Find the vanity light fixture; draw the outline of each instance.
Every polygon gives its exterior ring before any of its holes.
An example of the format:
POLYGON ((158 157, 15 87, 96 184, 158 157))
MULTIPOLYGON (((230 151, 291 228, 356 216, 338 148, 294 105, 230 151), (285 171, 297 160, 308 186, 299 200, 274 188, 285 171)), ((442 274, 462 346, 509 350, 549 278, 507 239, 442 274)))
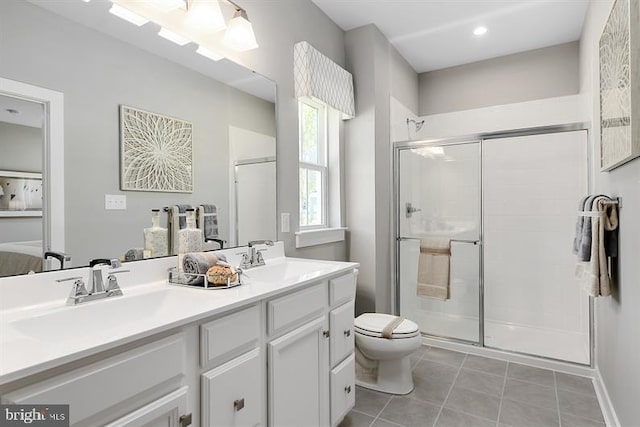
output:
POLYGON ((473 30, 473 34, 476 36, 481 36, 487 33, 488 30, 487 27, 482 26, 478 26, 473 30))
POLYGON ((256 48, 258 47, 253 29, 245 10, 233 2, 229 0, 228 1, 237 8, 233 18, 229 21, 227 30, 224 37, 224 42, 232 48, 238 51, 244 51, 256 48))
POLYGON ((109 12, 116 16, 129 22, 137 26, 141 26, 149 22, 149 20, 119 5, 114 3, 110 8, 109 12))
POLYGON ((181 8, 186 8, 187 6, 185 0, 152 0, 151 3, 155 6, 164 11, 169 11, 181 8))
POLYGON ((218 1, 204 0, 189 0, 187 4, 187 20, 190 25, 203 31, 212 32, 219 32, 227 27, 218 1))
POLYGON ((197 53, 214 61, 217 61, 224 58, 224 56, 202 46, 201 47, 200 45, 196 51, 197 53))
POLYGON ((158 35, 168 40, 181 46, 183 46, 191 42, 191 40, 178 34, 171 31, 163 27, 159 30, 158 35))

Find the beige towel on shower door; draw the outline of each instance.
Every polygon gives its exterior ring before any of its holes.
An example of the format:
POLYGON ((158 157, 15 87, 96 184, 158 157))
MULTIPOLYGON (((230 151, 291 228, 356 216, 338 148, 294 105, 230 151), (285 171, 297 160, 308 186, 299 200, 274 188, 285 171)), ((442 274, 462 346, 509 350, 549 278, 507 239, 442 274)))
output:
POLYGON ((451 241, 447 238, 427 238, 420 241, 420 252, 418 262, 418 266, 417 295, 437 299, 446 300, 450 298, 450 271, 451 241))

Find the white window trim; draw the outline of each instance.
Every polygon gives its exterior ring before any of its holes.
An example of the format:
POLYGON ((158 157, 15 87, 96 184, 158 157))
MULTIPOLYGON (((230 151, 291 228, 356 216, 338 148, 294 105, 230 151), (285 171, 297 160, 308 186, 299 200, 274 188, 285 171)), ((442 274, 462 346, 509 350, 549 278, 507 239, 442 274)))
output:
MULTIPOLYGON (((323 226, 299 226, 299 231, 295 232, 296 240, 296 248, 301 248, 343 241, 346 239, 347 227, 343 227, 342 208, 342 168, 340 142, 342 138, 342 132, 340 112, 314 99, 302 98, 298 102, 304 102, 317 108, 321 106, 324 110, 324 125, 322 129, 325 147, 325 166, 326 172, 323 176, 325 188, 324 195, 327 199, 323 201, 323 226)), ((313 170, 321 166, 299 161, 299 167, 308 167, 313 170)))
MULTIPOLYGON (((298 103, 299 107, 299 145, 301 136, 302 122, 302 109, 299 104, 305 104, 319 110, 318 137, 318 141, 320 151, 319 154, 320 163, 310 163, 299 160, 299 165, 298 169, 303 168, 320 171, 322 178, 322 201, 321 224, 305 225, 298 224, 299 230, 313 230, 329 228, 329 192, 330 190, 328 186, 329 182, 328 176, 329 170, 328 164, 329 158, 329 143, 327 135, 328 119, 328 112, 329 106, 311 98, 300 98, 298 103)), ((298 202, 298 210, 300 210, 300 199, 298 202)))
POLYGON ((347 229, 346 227, 330 227, 326 228, 311 230, 302 230, 295 233, 296 237, 296 248, 300 248, 343 241, 345 240, 345 236, 347 229))

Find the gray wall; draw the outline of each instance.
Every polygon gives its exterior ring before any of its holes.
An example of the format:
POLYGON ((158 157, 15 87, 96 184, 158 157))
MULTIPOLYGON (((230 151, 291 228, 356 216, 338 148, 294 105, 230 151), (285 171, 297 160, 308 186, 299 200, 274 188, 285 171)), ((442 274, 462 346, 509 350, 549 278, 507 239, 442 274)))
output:
POLYGON ((361 263, 357 290, 356 313, 370 311, 391 312, 392 263, 391 184, 390 95, 411 108, 417 108, 418 79, 415 72, 374 25, 368 25, 346 32, 345 45, 348 59, 347 68, 353 73, 356 96, 356 117, 346 123, 346 145, 345 149, 347 221, 350 229, 349 259, 361 263))
MULTIPOLYGON (((640 157, 607 173, 599 173, 599 165, 593 164, 596 187, 595 192, 622 196, 623 205, 620 211, 619 252, 619 274, 612 297, 596 298, 596 366, 600 373, 621 426, 636 426, 640 419, 640 407, 637 400, 640 395, 640 341, 638 329, 640 322, 640 257, 640 157)), ((599 72, 598 41, 613 2, 613 0, 590 2, 580 46, 580 57, 581 91, 587 101, 586 107, 592 117, 593 159, 600 159, 599 144, 599 72)))
MULTIPOLYGON (((3 122, 0 122, 0 170, 5 170, 25 172, 42 172, 42 129, 3 122)), ((36 240, 42 240, 42 218, 0 218, 0 243, 36 240)))
POLYGON ((126 249, 143 246, 142 229, 150 224, 150 209, 177 203, 213 203, 219 207, 220 233, 223 238, 228 238, 228 128, 230 124, 269 134, 274 134, 274 109, 273 104, 247 96, 212 79, 63 18, 25 2, 11 0, 0 2, 1 31, 0 76, 64 92, 65 99, 65 203, 66 251, 74 257, 74 264, 84 264, 90 258, 122 255, 126 249), (183 119, 193 123, 194 152, 194 190, 193 194, 133 192, 120 192, 119 187, 119 137, 118 104, 122 104, 183 119), (127 195, 127 211, 104 211, 104 194, 121 194, 127 195))
POLYGON ((346 242, 341 242, 300 249, 295 249, 295 235, 299 222, 298 189, 298 108, 294 93, 293 66, 293 45, 300 41, 307 41, 325 55, 343 67, 345 62, 344 32, 309 0, 281 0, 279 1, 247 1, 241 4, 246 7, 260 47, 255 50, 240 54, 234 59, 238 62, 277 82, 277 110, 278 126, 277 130, 278 186, 278 211, 291 213, 291 232, 285 233, 279 232, 279 239, 284 241, 286 255, 333 260, 347 260, 346 242))
POLYGON ((38 128, 26 126, 3 122, 0 122, 0 170, 6 170, 26 172, 42 172, 42 130, 38 128))
POLYGON ((419 74, 419 108, 418 115, 422 116, 533 100, 575 94, 579 92, 578 59, 579 48, 578 41, 559 45, 448 68, 419 74))

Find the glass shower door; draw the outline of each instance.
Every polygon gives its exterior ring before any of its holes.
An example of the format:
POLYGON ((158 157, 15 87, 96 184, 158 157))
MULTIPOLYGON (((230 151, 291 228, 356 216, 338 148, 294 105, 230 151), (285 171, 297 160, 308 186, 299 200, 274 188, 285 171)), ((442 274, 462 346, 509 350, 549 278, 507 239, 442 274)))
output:
POLYGON ((443 145, 414 145, 399 150, 396 159, 398 207, 397 218, 398 235, 397 254, 399 301, 400 314, 416 322, 424 334, 478 343, 480 339, 480 280, 481 250, 480 207, 481 203, 480 166, 480 143, 478 141, 443 145), (434 237, 451 239, 450 278, 449 299, 441 300, 418 295, 418 263, 421 242, 434 237))

